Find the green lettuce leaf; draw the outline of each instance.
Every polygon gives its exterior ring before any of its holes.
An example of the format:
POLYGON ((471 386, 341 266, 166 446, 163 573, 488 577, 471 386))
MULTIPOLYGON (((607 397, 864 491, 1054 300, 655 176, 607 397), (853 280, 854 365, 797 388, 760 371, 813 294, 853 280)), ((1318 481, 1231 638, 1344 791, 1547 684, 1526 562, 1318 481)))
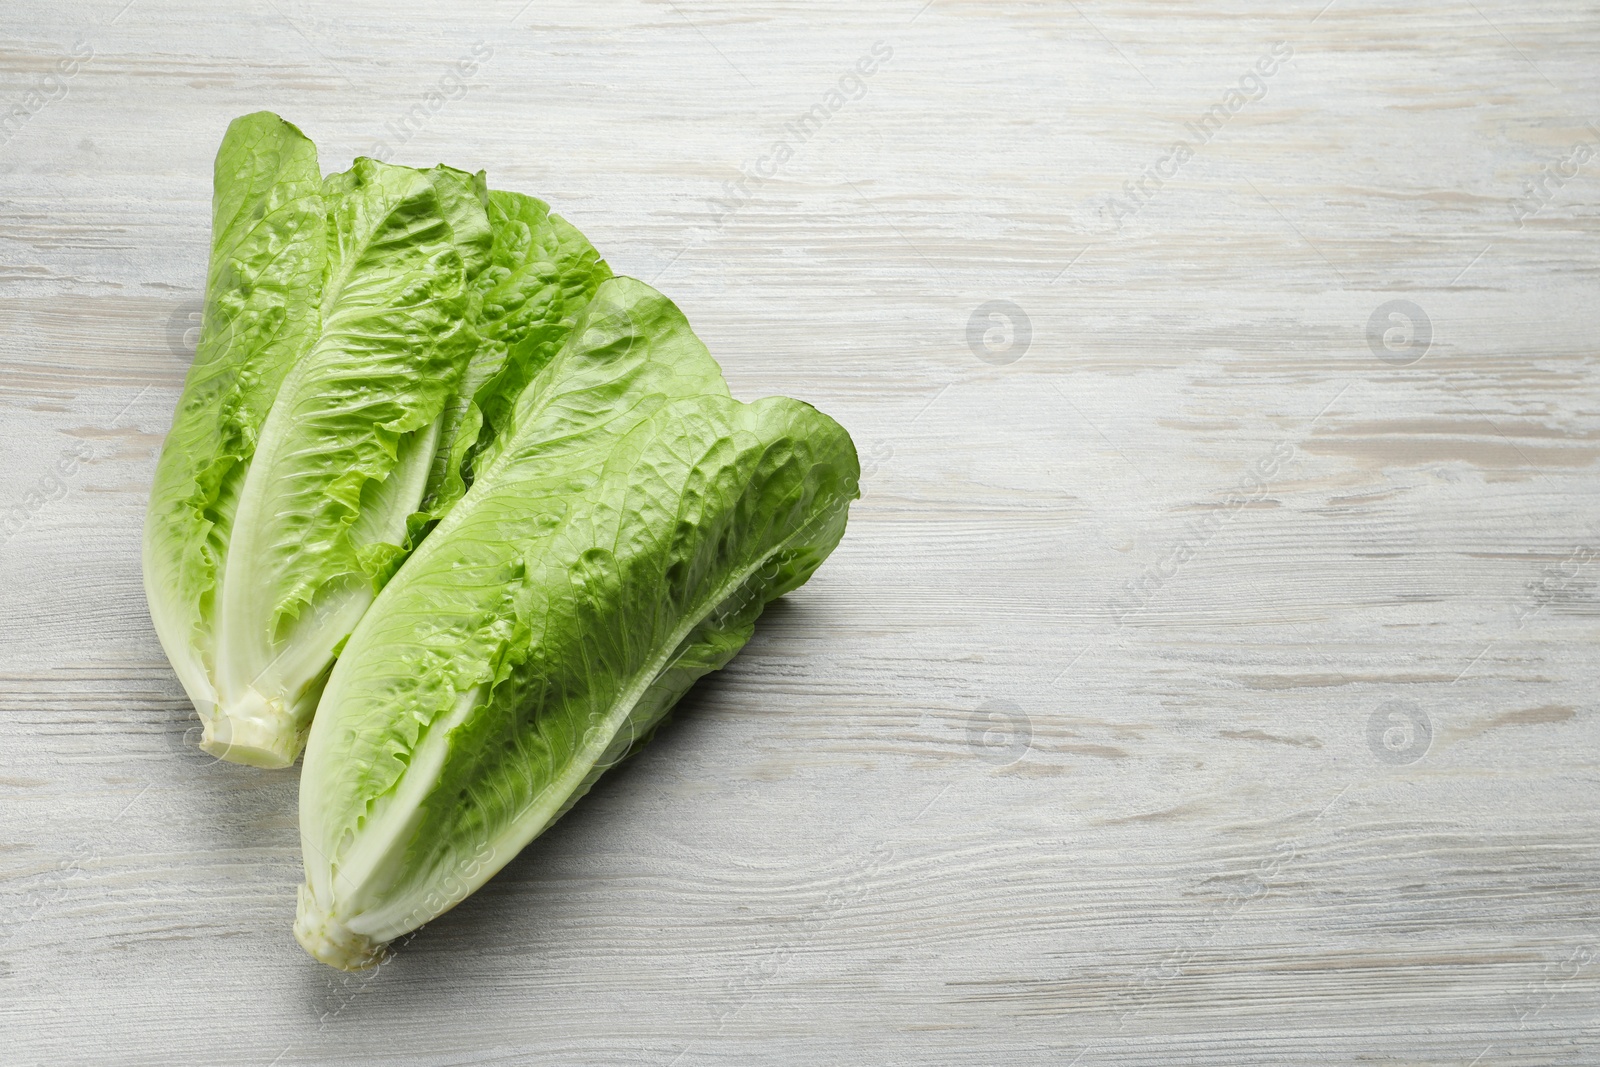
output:
POLYGON ((457 395, 447 405, 424 504, 413 520, 413 540, 417 540, 459 499, 472 480, 475 455, 504 429, 512 406, 528 383, 559 350, 602 281, 612 276, 608 267, 583 235, 538 199, 514 192, 488 192, 488 217, 494 238, 489 265, 474 281, 476 324, 481 341, 467 368, 457 395))
POLYGON ((146 528, 146 589, 159 635, 206 726, 203 747, 227 759, 264 766, 287 766, 298 753, 333 657, 408 546, 408 519, 422 502, 448 405, 477 346, 474 281, 488 263, 493 241, 481 178, 446 168, 422 171, 359 158, 348 172, 319 179, 313 146, 292 126, 264 113, 236 121, 228 131, 217 161, 213 257, 199 351, 161 459, 146 528))
POLYGON ((616 277, 601 284, 562 349, 502 413, 501 431, 479 456, 472 486, 386 587, 353 633, 326 687, 312 730, 301 781, 301 822, 306 876, 295 933, 310 953, 347 969, 375 963, 385 943, 455 906, 566 811, 608 767, 638 748, 696 679, 723 666, 749 639, 764 604, 803 583, 840 540, 860 470, 846 431, 806 404, 777 397, 746 405, 731 399, 715 363, 672 303, 639 281, 616 277))
POLYGON ((242 483, 264 422, 286 374, 314 337, 327 257, 326 221, 316 149, 297 128, 266 112, 237 118, 228 128, 215 162, 212 242, 202 325, 195 356, 157 467, 147 518, 143 551, 143 575, 152 619, 171 663, 204 722, 215 719, 215 595, 242 483))

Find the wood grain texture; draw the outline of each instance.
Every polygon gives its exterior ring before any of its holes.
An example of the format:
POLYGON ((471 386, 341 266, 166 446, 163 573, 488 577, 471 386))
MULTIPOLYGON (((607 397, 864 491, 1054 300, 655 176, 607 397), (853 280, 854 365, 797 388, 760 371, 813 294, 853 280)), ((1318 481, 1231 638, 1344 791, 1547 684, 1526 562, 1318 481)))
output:
POLYGON ((1213 1064, 1592 1064, 1600 1061, 1600 815, 1597 221, 1600 217, 1600 12, 1589 2, 958 0, 430 4, 8 0, 0 21, 0 104, 25 112, 0 137, 0 834, 0 1060, 7 1064, 1213 1064), (679 300, 743 397, 784 393, 814 401, 854 432, 867 474, 846 541, 810 585, 770 612, 747 651, 688 698, 674 724, 492 883, 368 976, 342 977, 306 958, 289 935, 299 871, 294 775, 215 764, 196 750, 193 715, 154 638, 139 588, 138 547, 146 491, 190 353, 183 337, 205 273, 211 157, 229 118, 268 107, 304 127, 331 171, 383 143, 396 161, 488 168, 492 183, 549 198, 623 271, 679 300), (731 211, 712 202, 786 139, 792 156, 731 211), (803 140, 786 129, 843 82, 846 100, 803 140), (877 45, 893 53, 856 91, 849 73, 877 45), (492 53, 458 90, 449 73, 476 45, 492 53), (972 316, 990 300, 1020 308, 1012 323, 972 316), (54 64, 87 46, 93 57, 58 84, 54 64), (1379 317, 1397 299, 1414 323, 1379 317))

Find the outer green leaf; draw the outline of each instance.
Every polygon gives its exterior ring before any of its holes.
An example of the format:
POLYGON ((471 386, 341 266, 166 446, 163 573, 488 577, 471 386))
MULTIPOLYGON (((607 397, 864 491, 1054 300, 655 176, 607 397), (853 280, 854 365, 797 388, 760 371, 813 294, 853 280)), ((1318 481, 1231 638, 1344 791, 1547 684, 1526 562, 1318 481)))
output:
POLYGON ((478 179, 442 168, 428 173, 359 158, 350 171, 327 178, 328 258, 321 294, 318 332, 279 387, 241 493, 218 604, 217 692, 222 714, 209 726, 207 746, 232 759, 268 766, 288 765, 296 756, 332 658, 404 550, 407 518, 421 501, 444 410, 476 345, 469 283, 487 261, 491 238, 478 179))
POLYGON ((338 967, 373 963, 383 944, 457 904, 568 809, 605 769, 637 747, 697 677, 722 666, 748 640, 763 605, 806 580, 841 537, 859 472, 850 438, 836 423, 799 402, 777 398, 745 405, 728 398, 719 371, 673 305, 641 282, 616 278, 601 285, 578 332, 521 395, 469 491, 385 589, 354 633, 331 677, 314 725, 302 776, 301 815, 307 879, 295 932, 309 952, 338 967))
POLYGON ((227 130, 215 163, 212 248, 201 334, 174 421, 155 474, 144 541, 144 578, 152 619, 173 666, 203 719, 212 720, 216 706, 214 606, 220 563, 227 550, 239 491, 264 421, 285 376, 315 335, 327 252, 320 172, 314 146, 293 126, 264 111, 235 120, 227 130))

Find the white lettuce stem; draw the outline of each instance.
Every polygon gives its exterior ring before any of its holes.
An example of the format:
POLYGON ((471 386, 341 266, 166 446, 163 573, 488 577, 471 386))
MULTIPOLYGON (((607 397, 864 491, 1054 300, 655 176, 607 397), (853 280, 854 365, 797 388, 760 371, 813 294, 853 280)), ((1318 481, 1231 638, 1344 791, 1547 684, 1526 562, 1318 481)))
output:
POLYGON ((292 765, 302 746, 306 724, 298 720, 302 717, 278 701, 266 698, 252 688, 236 695, 225 712, 220 711, 204 718, 204 732, 200 747, 206 752, 231 762, 271 769, 285 768, 292 765))
POLYGON ((308 887, 302 886, 299 891, 297 915, 294 927, 295 937, 308 953, 320 961, 342 970, 350 971, 366 969, 381 963, 384 958, 384 945, 349 929, 322 907, 308 887))

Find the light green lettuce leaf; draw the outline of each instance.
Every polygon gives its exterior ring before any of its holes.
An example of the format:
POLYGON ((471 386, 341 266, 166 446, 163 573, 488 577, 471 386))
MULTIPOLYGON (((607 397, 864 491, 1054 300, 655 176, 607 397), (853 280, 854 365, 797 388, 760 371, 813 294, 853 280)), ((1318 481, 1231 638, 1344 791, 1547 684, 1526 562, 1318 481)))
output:
POLYGON ((294 126, 264 111, 236 119, 227 130, 215 162, 212 242, 201 333, 172 426, 158 463, 148 511, 143 553, 143 573, 152 620, 170 660, 203 720, 211 721, 216 709, 214 603, 221 562, 227 551, 239 491, 263 424, 285 376, 316 335, 327 248, 321 177, 315 147, 294 126))
POLYGON ((475 482, 379 596, 351 637, 322 696, 301 776, 301 820, 306 876, 295 933, 312 955, 339 967, 374 963, 387 942, 440 914, 472 892, 573 804, 604 770, 638 747, 697 678, 722 666, 748 641, 764 604, 805 581, 840 539, 860 472, 848 434, 804 403, 778 398, 745 405, 729 398, 719 370, 673 304, 641 282, 617 277, 601 284, 577 329, 506 413, 503 431, 480 457, 475 482))
POLYGON ((225 715, 212 730, 214 745, 235 759, 284 766, 298 753, 328 667, 407 543, 407 519, 422 500, 443 412, 478 341, 471 322, 470 280, 488 258, 487 218, 471 177, 459 172, 423 172, 360 158, 350 171, 328 177, 329 253, 317 338, 281 385, 244 484, 219 602, 217 694, 225 715))
POLYGON ((472 479, 473 458, 504 428, 517 396, 561 347, 602 281, 611 276, 610 270, 584 236, 541 201, 515 192, 488 192, 488 217, 494 238, 489 265, 474 282, 476 324, 481 341, 466 370, 457 396, 447 405, 424 506, 412 523, 416 540, 459 499, 472 479))
POLYGON ((316 181, 315 151, 293 127, 264 114, 235 122, 218 157, 214 251, 200 351, 163 454, 146 530, 146 584, 159 634, 206 727, 203 747, 229 760, 284 767, 296 757, 333 656, 408 546, 407 519, 421 504, 447 405, 477 345, 473 281, 487 264, 492 244, 482 178, 446 168, 420 171, 359 158, 349 171, 316 181))

